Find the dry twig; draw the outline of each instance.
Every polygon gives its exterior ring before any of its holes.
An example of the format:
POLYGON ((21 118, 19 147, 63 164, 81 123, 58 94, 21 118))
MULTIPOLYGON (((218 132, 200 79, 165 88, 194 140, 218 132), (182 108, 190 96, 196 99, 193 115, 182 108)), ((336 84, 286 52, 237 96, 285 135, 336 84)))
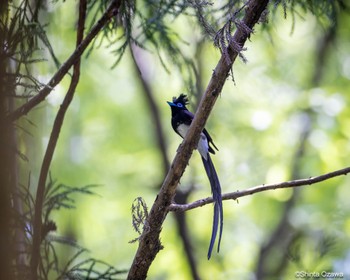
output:
MULTIPOLYGON (((223 200, 235 200, 242 197, 265 191, 279 189, 290 188, 294 188, 303 186, 312 185, 338 176, 347 175, 350 171, 350 167, 338 170, 318 176, 305 179, 293 180, 274 184, 270 184, 262 185, 250 188, 245 190, 228 193, 224 194, 222 197, 223 200)), ((213 202, 213 199, 210 197, 198 200, 192 203, 180 205, 178 204, 170 204, 168 211, 187 211, 196 208, 201 207, 205 205, 213 202)))

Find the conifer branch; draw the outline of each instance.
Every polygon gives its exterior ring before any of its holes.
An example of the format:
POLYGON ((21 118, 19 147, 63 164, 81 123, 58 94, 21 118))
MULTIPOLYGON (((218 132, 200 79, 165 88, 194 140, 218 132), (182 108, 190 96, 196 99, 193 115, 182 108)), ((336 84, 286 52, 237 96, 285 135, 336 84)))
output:
POLYGON ((56 85, 60 83, 63 78, 68 72, 71 67, 78 61, 85 50, 89 45, 95 38, 105 25, 110 21, 112 17, 116 15, 121 4, 121 1, 114 0, 110 5, 102 16, 80 44, 76 48, 69 58, 65 61, 54 75, 46 85, 32 98, 26 103, 21 106, 7 116, 7 120, 14 121, 25 115, 36 106, 42 102, 49 95, 56 85))

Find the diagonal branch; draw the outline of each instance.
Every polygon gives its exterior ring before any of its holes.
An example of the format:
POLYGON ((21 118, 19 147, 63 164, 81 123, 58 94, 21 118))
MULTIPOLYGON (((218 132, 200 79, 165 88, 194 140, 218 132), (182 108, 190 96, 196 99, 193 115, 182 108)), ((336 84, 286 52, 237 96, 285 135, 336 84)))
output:
MULTIPOLYGON (((154 99, 154 94, 152 91, 150 80, 146 74, 147 72, 147 63, 142 58, 142 54, 141 49, 134 44, 131 44, 130 48, 133 61, 138 74, 137 76, 142 85, 144 95, 145 95, 152 117, 157 141, 162 157, 162 164, 165 176, 170 167, 170 161, 167 154, 165 137, 165 133, 161 123, 159 110, 154 99)), ((199 273, 194 255, 193 247, 189 235, 188 227, 186 221, 186 217, 182 211, 174 213, 176 220, 180 239, 181 238, 184 245, 184 251, 187 257, 189 266, 191 271, 192 279, 196 280, 200 279, 199 273)), ((190 191, 182 191, 178 190, 174 199, 178 203, 187 203, 190 191)), ((154 186, 158 189, 160 187, 154 186)))
MULTIPOLYGON (((290 188, 294 188, 304 186, 312 185, 321 182, 350 173, 350 166, 345 168, 328 173, 319 176, 296 180, 288 181, 280 183, 263 185, 258 186, 250 188, 245 190, 228 193, 224 194, 222 197, 223 200, 235 200, 242 197, 265 191, 279 189, 290 188)), ((201 207, 205 205, 213 202, 213 198, 209 197, 208 198, 202 199, 189 204, 185 204, 181 205, 177 204, 171 204, 168 210, 171 211, 187 211, 196 208, 201 207)))
POLYGON ((61 66, 48 83, 39 92, 39 93, 32 98, 26 103, 21 106, 7 116, 7 120, 14 121, 27 114, 31 110, 45 99, 49 95, 56 85, 60 83, 63 78, 68 72, 71 67, 79 60, 82 54, 88 46, 97 35, 102 29, 118 11, 121 1, 114 0, 107 9, 103 15, 87 35, 76 48, 69 58, 61 66))
MULTIPOLYGON (((238 53, 229 46, 227 52, 230 57, 230 63, 227 63, 227 59, 222 55, 214 71, 211 79, 198 108, 187 135, 180 146, 161 188, 152 207, 139 240, 139 246, 128 274, 128 279, 145 279, 149 268, 158 253, 162 248, 159 238, 163 223, 168 213, 170 204, 173 201, 177 186, 181 177, 198 142, 202 130, 218 96, 221 92, 233 63, 237 57, 238 53)), ((269 0, 252 0, 248 2, 243 21, 244 24, 251 29, 258 21, 261 14, 267 6, 269 0)), ((238 45, 243 46, 250 34, 238 28, 232 38, 238 45)))

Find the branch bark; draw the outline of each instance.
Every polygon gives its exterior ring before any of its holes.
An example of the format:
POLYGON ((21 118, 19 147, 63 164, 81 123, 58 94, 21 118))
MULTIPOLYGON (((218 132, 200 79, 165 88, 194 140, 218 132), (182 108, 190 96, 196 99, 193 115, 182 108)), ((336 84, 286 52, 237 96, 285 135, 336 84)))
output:
MULTIPOLYGON (((242 197, 265 191, 279 189, 300 187, 303 186, 312 185, 320 182, 325 181, 338 176, 347 175, 350 171, 350 166, 345 168, 328 173, 319 176, 296 180, 289 181, 273 184, 262 185, 250 188, 242 191, 238 191, 224 194, 222 197, 223 200, 235 200, 242 197)), ((202 199, 189 204, 185 204, 181 205, 177 204, 171 204, 168 209, 170 211, 187 211, 196 208, 201 207, 205 205, 213 202, 213 198, 209 197, 208 198, 202 199)))
MULTIPOLYGON (((226 55, 222 54, 197 110, 196 114, 187 135, 180 146, 161 188, 150 211, 144 227, 143 232, 139 239, 139 246, 128 274, 128 279, 145 279, 147 275, 149 268, 157 254, 162 247, 160 242, 159 237, 163 223, 168 213, 170 204, 173 200, 178 183, 198 142, 202 130, 218 96, 221 92, 233 63, 239 53, 228 46, 227 52, 230 60, 229 62, 226 55)), ((267 6, 268 0, 254 0, 247 2, 243 24, 251 29, 258 21, 261 14, 267 6)), ((239 26, 236 31, 232 39, 234 43, 242 47, 250 34, 248 33, 239 26)))
MULTIPOLYGON (((154 94, 152 91, 151 82, 147 74, 148 69, 147 62, 143 60, 141 49, 134 44, 130 44, 130 49, 135 68, 137 72, 137 76, 142 86, 144 95, 152 116, 152 120, 158 145, 162 158, 162 164, 164 176, 166 175, 170 167, 170 161, 167 153, 165 135, 161 122, 159 110, 154 99, 154 94)), ((192 279, 196 280, 200 280, 199 272, 197 266, 192 244, 187 226, 185 213, 181 212, 175 212, 174 214, 176 219, 179 236, 182 240, 185 254, 186 254, 191 273, 192 279)), ((174 199, 178 203, 187 203, 187 200, 190 193, 189 191, 182 191, 178 190, 174 199)), ((158 190, 160 186, 155 186, 158 190)))
POLYGON ((60 83, 63 78, 68 72, 71 67, 78 61, 83 53, 87 47, 102 29, 110 20, 114 16, 116 15, 121 4, 121 1, 114 0, 107 9, 103 15, 99 20, 93 27, 82 42, 77 46, 75 50, 67 60, 61 66, 48 83, 39 92, 39 93, 32 98, 26 103, 21 106, 7 116, 8 121, 14 121, 27 114, 31 110, 45 99, 49 95, 56 85, 60 83))

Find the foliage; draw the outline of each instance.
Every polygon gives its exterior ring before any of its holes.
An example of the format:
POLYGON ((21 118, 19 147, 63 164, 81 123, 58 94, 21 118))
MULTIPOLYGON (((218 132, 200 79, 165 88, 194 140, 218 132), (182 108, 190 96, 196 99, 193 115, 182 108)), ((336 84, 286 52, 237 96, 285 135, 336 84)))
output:
POLYGON ((18 3, 9 2, 9 12, 3 12, 0 21, 0 34, 4 35, 0 37, 0 43, 2 47, 0 55, 2 63, 12 62, 8 66, 9 70, 2 75, 3 85, 7 82, 11 84, 10 86, 17 88, 15 93, 10 94, 14 96, 27 98, 35 94, 42 85, 38 79, 32 74, 31 65, 44 61, 38 54, 39 50, 39 41, 43 44, 51 55, 54 62, 58 64, 57 58, 55 56, 51 45, 48 39, 45 31, 45 27, 42 23, 38 21, 38 16, 40 8, 38 4, 33 10, 29 0, 25 0, 18 3))
MULTIPOLYGON (((145 220, 147 219, 148 215, 148 211, 146 203, 143 199, 142 197, 139 197, 135 199, 131 209, 132 215, 132 225, 134 229, 139 235, 140 236, 145 225, 145 220)), ((132 240, 131 239, 130 243, 134 243, 139 239, 137 238, 132 240)))
MULTIPOLYGON (((52 220, 53 212, 63 209, 70 209, 75 208, 75 196, 96 194, 91 190, 97 186, 89 185, 81 187, 71 187, 61 184, 57 184, 51 177, 46 187, 45 202, 43 208, 42 247, 40 269, 38 279, 116 279, 115 277, 126 272, 118 270, 104 262, 91 258, 85 258, 81 255, 87 251, 82 248, 71 238, 59 236, 53 233, 57 230, 56 223, 52 220), (66 260, 60 259, 59 254, 60 247, 64 246, 72 248, 75 253, 66 260)), ((19 193, 14 195, 14 200, 18 199, 23 202, 23 213, 16 213, 14 222, 15 226, 14 236, 18 232, 25 227, 25 234, 22 241, 21 248, 24 250, 19 254, 23 258, 29 258, 31 253, 30 246, 33 235, 31 224, 34 212, 34 198, 30 190, 30 181, 27 186, 22 186, 19 193)), ((21 279, 26 279, 30 277, 29 267, 24 264, 22 267, 14 267, 16 275, 21 279)))

